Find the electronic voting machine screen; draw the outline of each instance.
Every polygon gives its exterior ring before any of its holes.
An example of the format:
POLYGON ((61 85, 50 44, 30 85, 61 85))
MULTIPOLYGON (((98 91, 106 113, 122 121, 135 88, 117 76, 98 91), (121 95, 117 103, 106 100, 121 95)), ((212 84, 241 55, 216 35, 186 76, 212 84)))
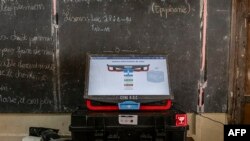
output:
POLYGON ((134 55, 104 54, 87 54, 87 64, 85 90, 84 99, 102 102, 114 103, 118 103, 126 101, 132 101, 140 103, 145 103, 154 102, 158 101, 171 99, 173 98, 171 92, 169 81, 168 61, 166 55, 144 55, 140 54, 134 55))

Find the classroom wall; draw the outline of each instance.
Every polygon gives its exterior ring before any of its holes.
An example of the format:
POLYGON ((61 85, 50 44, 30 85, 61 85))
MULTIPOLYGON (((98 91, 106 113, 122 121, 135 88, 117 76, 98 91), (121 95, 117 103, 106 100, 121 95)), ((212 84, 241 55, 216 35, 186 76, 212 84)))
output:
POLYGON ((224 125, 222 125, 227 123, 227 114, 223 113, 207 113, 201 115, 203 116, 191 114, 188 114, 189 121, 188 123, 190 126, 190 128, 187 136, 192 137, 196 141, 223 141, 224 139, 224 129, 223 131, 224 125), (209 118, 211 119, 208 119, 209 118), (212 121, 213 120, 215 121, 212 121))
POLYGON ((175 102, 185 107, 184 111, 191 112, 197 109, 197 99, 205 102, 198 105, 201 112, 226 112, 227 108, 228 82, 228 52, 230 38, 231 0, 222 1, 214 0, 152 0, 148 1, 130 0, 90 0, 52 0, 32 0, 2 0, 0 4, 4 9, 0 11, 0 29, 0 52, 2 52, 0 62, 0 77, 3 83, 0 84, 0 112, 7 113, 31 113, 72 112, 75 108, 83 103, 82 95, 84 91, 85 82, 84 75, 86 56, 86 52, 99 53, 129 53, 156 54, 161 53, 168 54, 171 90, 175 98, 175 102), (156 12, 161 8, 163 13, 156 12))
MULTIPOLYGON (((59 135, 70 136, 69 126, 70 124, 70 114, 0 114, 0 137, 1 141, 20 141, 23 137, 28 135, 28 131, 29 127, 42 127, 59 129, 59 135)), ((188 132, 188 136, 193 138, 196 141, 223 141, 223 127, 222 123, 227 123, 227 117, 225 113, 217 113, 201 114, 204 116, 213 119, 215 121, 202 117, 202 116, 189 113, 188 116, 188 124, 191 126, 188 132), (220 123, 216 122, 214 121, 222 122, 220 123)))
MULTIPOLYGON (((211 112, 219 112, 226 111, 226 106, 221 106, 227 104, 227 86, 224 82, 228 78, 222 76, 227 75, 225 59, 228 56, 224 54, 228 50, 229 39, 227 35, 229 35, 230 11, 230 1, 224 1, 210 0, 208 4, 208 38, 208 69, 208 87, 206 92, 211 94, 205 98, 206 111, 211 112), (214 66, 220 67, 214 70, 214 66), (216 33, 216 36, 213 34, 216 33)), ((6 114, 0 113, 0 141, 20 141, 22 137, 27 136, 29 127, 44 127, 60 129, 60 135, 70 135, 69 129, 70 119, 70 114, 6 114)), ((223 141, 223 125, 217 122, 215 122, 201 116, 192 114, 188 114, 190 128, 188 132, 188 136, 193 137, 195 141, 223 141)), ((225 113, 208 113, 203 115, 226 124, 227 122, 225 113)), ((71 85, 77 88, 71 89, 67 85, 63 85, 65 88, 61 90, 69 90, 69 96, 64 98, 65 99, 64 103, 69 102, 68 98, 71 98, 73 93, 82 94, 78 92, 70 92, 79 88, 78 85, 80 82, 73 80, 71 85), (77 85, 73 84, 77 83, 77 85)), ((190 45, 190 41, 188 37, 193 37, 191 36, 184 36, 183 39, 188 40, 189 44, 184 42, 178 46, 188 49, 186 45, 191 46, 191 50, 197 47, 190 45)), ((183 50, 176 50, 175 52, 183 54, 183 50)), ((177 67, 181 74, 186 74, 181 72, 184 70, 177 67)), ((20 109, 25 111, 25 108, 15 109, 21 113, 20 109)), ((196 24, 200 25, 199 22, 200 20, 198 16, 196 24)), ((185 95, 185 93, 177 91, 177 94, 181 94, 185 95)), ((181 81, 178 83, 183 84, 183 80, 179 79, 175 79, 181 81)), ((195 79, 194 85, 196 89, 197 82, 195 79)), ((67 79, 64 80, 68 83, 64 84, 71 84, 67 79)), ((182 32, 177 32, 181 35, 186 35, 182 32)), ((71 47, 73 42, 67 42, 71 47)), ((187 57, 191 56, 187 50, 187 57)), ((198 9, 200 5, 196 5, 195 8, 198 9)), ((197 33, 200 33, 198 25, 197 33)), ((186 97, 184 98, 196 99, 191 97, 186 97)), ((189 19, 193 24, 193 19, 189 19)), ((180 38, 183 36, 177 36, 178 34, 175 36, 180 38)), ((78 49, 83 49, 80 45, 78 49)), ((191 65, 186 65, 189 69, 191 65)), ((44 91, 39 91, 42 95, 44 91)), ((181 95, 179 99, 184 99, 181 95)), ((75 99, 70 101, 75 103, 75 99)), ((8 105, 6 111, 10 108, 8 105)), ((33 33, 32 27, 30 32, 33 33)), ((75 70, 80 71, 77 67, 75 70)), ((176 32, 171 32, 169 33, 173 34, 176 32)), ((184 60, 188 60, 180 56, 184 60)), ((75 61, 73 58, 69 60, 75 61)), ((196 106, 196 102, 192 104, 196 106)), ((194 39, 199 41, 199 38, 194 39)), ((73 77, 69 76, 70 80, 73 77)), ((194 60, 199 62, 201 60, 194 60)), ((190 0, 190 2, 196 3, 190 0)), ((195 14, 199 16, 199 13, 195 14)), ((69 31, 73 31, 70 28, 69 31)), ((187 72, 191 72, 186 69, 187 72)), ((180 74, 175 76, 181 76, 180 74)), ((191 90, 189 91, 193 92, 195 91, 191 90)), ((35 109, 37 107, 31 107, 35 109)), ((199 37, 199 34, 196 35, 199 37)), ((188 101, 192 100, 184 100, 188 101)))

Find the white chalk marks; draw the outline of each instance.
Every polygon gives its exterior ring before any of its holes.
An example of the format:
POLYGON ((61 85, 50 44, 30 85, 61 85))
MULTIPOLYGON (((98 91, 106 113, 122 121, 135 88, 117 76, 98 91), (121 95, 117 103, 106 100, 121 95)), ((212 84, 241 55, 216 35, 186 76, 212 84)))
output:
POLYGON ((47 109, 52 111, 54 102, 53 95, 53 75, 55 68, 53 61, 54 57, 53 36, 51 30, 52 13, 51 8, 51 0, 0 0, 0 43, 0 106, 3 107, 0 112, 20 112, 19 110, 24 107, 30 111, 35 111, 42 112, 47 109))
POLYGON ((97 15, 89 14, 77 16, 75 16, 71 13, 68 11, 63 11, 63 22, 80 23, 87 23, 89 24, 89 28, 94 32, 111 32, 112 29, 110 25, 113 24, 130 24, 132 21, 132 17, 128 16, 123 16, 111 15, 103 14, 97 15))
POLYGON ((0 3, 0 14, 4 13, 7 14, 7 13, 11 13, 11 14, 16 16, 18 12, 31 11, 41 11, 45 10, 45 5, 41 3, 36 3, 32 4, 28 3, 24 4, 19 2, 19 0, 1 0, 0 3))
POLYGON ((185 15, 190 13, 191 9, 190 5, 187 1, 187 0, 184 2, 186 3, 175 5, 170 4, 160 5, 156 3, 152 3, 151 8, 152 13, 153 13, 159 16, 164 18, 168 18, 169 15, 179 14, 183 14, 185 15))

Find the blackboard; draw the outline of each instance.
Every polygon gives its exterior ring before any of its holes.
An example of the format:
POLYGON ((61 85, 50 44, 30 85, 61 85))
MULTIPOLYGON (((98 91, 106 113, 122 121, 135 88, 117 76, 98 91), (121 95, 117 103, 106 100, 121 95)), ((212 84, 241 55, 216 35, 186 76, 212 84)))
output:
MULTIPOLYGON (((201 79, 200 64, 201 60, 202 26, 203 22, 202 16, 203 12, 202 1, 198 0, 57 0, 0 0, 0 7, 0 112, 23 112, 28 113, 33 112, 37 113, 42 112, 71 112, 84 103, 83 96, 84 91, 85 67, 85 56, 87 52, 98 53, 141 53, 143 54, 164 53, 168 54, 170 63, 170 78, 172 91, 175 97, 174 102, 180 106, 182 110, 189 112, 196 111, 198 98, 198 84, 201 79), (52 4, 56 1, 57 6, 52 4)), ((207 80, 207 85, 204 98, 205 112, 225 112, 227 108, 227 86, 228 72, 227 68, 228 62, 223 60, 228 60, 229 56, 224 52, 228 52, 230 28, 230 15, 231 1, 222 1, 210 0, 208 3, 208 19, 206 68, 205 77, 207 80)))
POLYGON ((55 107, 53 91, 54 90, 53 83, 53 73, 55 67, 53 61, 54 52, 53 39, 51 31, 51 0, 1 0, 0 3, 0 66, 0 112, 40 112, 44 111, 49 112, 54 111, 55 107))
POLYGON ((200 14, 199 10, 200 6, 199 0, 109 0, 64 0, 59 3, 59 29, 60 59, 60 85, 61 109, 66 110, 74 108, 76 103, 83 103, 84 73, 85 56, 86 52, 99 53, 164 53, 169 54, 172 90, 175 96, 175 101, 182 105, 186 110, 191 111, 196 109, 197 99, 197 85, 199 78, 200 39, 200 14))
POLYGON ((207 44, 207 80, 208 84, 205 90, 206 95, 204 100, 205 108, 205 112, 227 112, 227 107, 228 87, 229 83, 228 80, 229 72, 228 68, 229 64, 230 30, 231 10, 232 1, 220 1, 218 4, 218 0, 209 0, 208 4, 208 8, 209 12, 208 17, 207 44))

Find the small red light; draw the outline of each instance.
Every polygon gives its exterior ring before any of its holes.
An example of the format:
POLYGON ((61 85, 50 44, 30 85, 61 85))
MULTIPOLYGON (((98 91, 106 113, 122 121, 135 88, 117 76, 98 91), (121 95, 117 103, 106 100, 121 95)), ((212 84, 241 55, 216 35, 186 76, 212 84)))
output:
POLYGON ((175 119, 176 117, 176 126, 187 126, 187 115, 185 114, 176 114, 175 119))

